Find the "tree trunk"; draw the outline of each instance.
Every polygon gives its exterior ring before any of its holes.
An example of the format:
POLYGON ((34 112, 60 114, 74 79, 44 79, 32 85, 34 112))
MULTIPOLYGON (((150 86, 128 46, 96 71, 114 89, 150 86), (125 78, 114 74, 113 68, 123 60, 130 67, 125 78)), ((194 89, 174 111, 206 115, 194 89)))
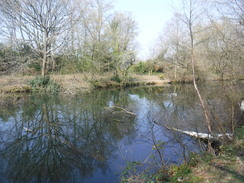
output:
MULTIPOLYGON (((197 81, 196 83, 195 66, 195 55, 194 51, 193 36, 192 31, 190 28, 191 40, 191 54, 192 70, 192 74, 194 87, 196 91, 202 107, 203 109, 204 114, 206 122, 206 123, 208 130, 208 134, 211 135, 212 133, 211 125, 211 121, 210 119, 208 110, 206 105, 203 99, 199 89, 198 88, 197 81)), ((211 146, 211 143, 209 137, 208 140, 208 152, 212 153, 214 152, 211 146)))
MULTIPOLYGON (((194 34, 192 29, 193 27, 193 16, 192 11, 191 11, 188 23, 189 32, 190 36, 191 52, 191 56, 192 74, 194 87, 196 91, 202 107, 204 112, 205 120, 208 130, 208 134, 211 135, 212 133, 211 125, 211 121, 209 116, 209 112, 207 108, 207 106, 204 101, 201 94, 196 81, 195 65, 196 63, 195 58, 194 41, 194 34)), ((209 151, 212 155, 214 151, 211 146, 210 138, 208 138, 208 153, 209 151)))
POLYGON ((43 47, 43 51, 42 66, 42 77, 45 78, 47 69, 46 70, 47 66, 47 51, 48 47, 47 49, 48 46, 47 41, 48 35, 46 31, 45 31, 43 47))
POLYGON ((44 79, 46 75, 46 71, 47 57, 46 52, 43 53, 42 66, 42 76, 44 79))

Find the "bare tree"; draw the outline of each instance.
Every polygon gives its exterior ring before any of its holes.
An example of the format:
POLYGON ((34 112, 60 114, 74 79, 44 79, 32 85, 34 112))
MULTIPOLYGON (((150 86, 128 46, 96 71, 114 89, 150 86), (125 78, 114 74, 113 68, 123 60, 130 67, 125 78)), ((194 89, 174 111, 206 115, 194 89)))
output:
POLYGON ((135 60, 135 38, 137 34, 136 29, 136 23, 134 19, 128 14, 128 15, 124 13, 115 13, 111 20, 110 19, 109 26, 107 32, 107 34, 109 38, 109 43, 111 50, 110 52, 111 56, 111 64, 115 71, 115 75, 123 78, 121 80, 125 80, 127 75, 128 69, 131 67, 135 60))
MULTIPOLYGON (((196 45, 195 41, 195 37, 196 33, 194 31, 194 27, 197 22, 201 16, 205 12, 199 7, 202 7, 202 5, 200 5, 198 0, 185 0, 183 6, 184 4, 184 12, 182 15, 182 21, 187 25, 190 39, 190 43, 192 72, 193 83, 199 99, 203 110, 209 134, 211 135, 212 133, 210 115, 207 106, 207 105, 202 96, 197 83, 196 78, 196 61, 197 61, 195 57, 195 45, 196 45)), ((208 148, 209 152, 212 152, 211 143, 209 139, 208 140, 208 148)))
POLYGON ((244 51, 244 1, 242 0, 233 0, 229 1, 227 0, 219 1, 221 0, 216 0, 214 4, 215 10, 215 12, 210 16, 209 17, 213 26, 213 27, 218 34, 221 38, 221 42, 224 47, 223 52, 224 50, 225 55, 227 55, 229 59, 232 63, 230 64, 233 66, 228 66, 228 68, 232 68, 233 69, 228 72, 235 74, 239 73, 243 74, 243 69, 239 69, 243 67, 244 59, 243 55, 244 51))
POLYGON ((159 40, 158 47, 160 47, 158 51, 157 58, 160 62, 163 62, 164 66, 168 72, 174 71, 174 79, 185 79, 185 75, 189 74, 191 70, 191 66, 189 50, 189 41, 185 35, 187 30, 185 25, 180 18, 179 14, 175 13, 171 20, 167 23, 165 28, 163 32, 161 34, 158 40, 159 40), (180 76, 177 76, 177 69, 180 74, 180 76))
POLYGON ((112 3, 105 0, 94 0, 90 1, 84 1, 80 2, 80 9, 82 13, 80 17, 80 24, 75 25, 80 28, 75 30, 79 32, 76 36, 75 40, 79 40, 79 44, 76 44, 75 47, 78 46, 79 54, 82 55, 80 60, 86 64, 91 66, 92 73, 103 72, 107 72, 113 70, 117 74, 122 74, 127 73, 129 67, 131 66, 134 59, 135 52, 134 51, 136 33, 136 24, 134 19, 128 14, 114 11, 112 3))
POLYGON ((81 17, 81 21, 83 29, 83 50, 86 57, 91 64, 94 72, 100 72, 104 71, 104 65, 106 65, 107 59, 107 52, 109 48, 107 42, 107 37, 105 33, 105 30, 108 25, 109 20, 112 15, 112 5, 111 3, 104 0, 93 0, 89 1, 85 1, 80 4, 84 7, 82 8, 83 13, 81 17))
POLYGON ((212 18, 211 22, 209 22, 207 31, 204 32, 202 36, 206 39, 207 37, 207 41, 206 41, 202 44, 201 51, 205 53, 201 55, 203 56, 208 64, 206 64, 209 70, 212 70, 215 74, 219 75, 221 80, 224 80, 227 75, 231 73, 235 75, 235 68, 239 67, 238 60, 234 59, 235 55, 233 54, 232 47, 228 42, 229 42, 228 37, 232 34, 233 34, 232 28, 232 24, 230 24, 230 22, 223 20, 217 21, 219 20, 213 20, 212 18))
POLYGON ((9 28, 9 22, 11 22, 13 27, 16 32, 16 41, 23 42, 28 45, 37 52, 42 61, 42 77, 46 76, 48 69, 48 63, 51 59, 53 55, 57 50, 61 48, 64 43, 63 41, 68 30, 69 30, 68 7, 68 0, 21 0, 23 1, 15 0, 2 0, 0 4, 2 16, 6 27, 9 28))

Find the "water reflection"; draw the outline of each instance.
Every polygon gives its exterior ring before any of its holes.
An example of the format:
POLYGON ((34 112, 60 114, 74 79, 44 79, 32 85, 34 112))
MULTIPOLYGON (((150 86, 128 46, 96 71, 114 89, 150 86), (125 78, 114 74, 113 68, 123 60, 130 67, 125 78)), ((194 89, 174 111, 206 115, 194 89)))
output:
POLYGON ((129 126, 121 125, 107 121, 105 122, 102 116, 103 110, 109 100, 116 104, 118 98, 109 99, 105 96, 99 97, 99 92, 97 96, 87 96, 83 98, 78 97, 73 99, 64 98, 60 98, 52 96, 33 96, 29 98, 23 103, 18 106, 19 110, 14 115, 10 115, 8 119, 4 118, 7 123, 1 122, 1 150, 0 154, 2 166, 7 168, 1 170, 2 177, 13 182, 64 182, 73 179, 77 179, 81 181, 83 177, 87 177, 92 176, 95 169, 99 169, 105 173, 108 166, 107 161, 116 147, 116 142, 125 136, 129 136, 133 131, 133 118, 129 118, 123 123, 129 123, 129 126))
MULTIPOLYGON (((117 182, 120 174, 125 164, 124 160, 148 162, 158 166, 185 161, 191 151, 199 152, 199 147, 197 141, 185 135, 167 130, 167 126, 176 127, 183 130, 193 130, 197 132, 202 132, 206 131, 203 115, 194 88, 190 85, 179 85, 171 87, 164 87, 136 88, 127 90, 101 91, 90 94, 70 97, 64 96, 27 96, 16 103, 6 101, 0 108, 0 167, 0 182, 117 182), (118 106, 127 110, 111 108, 113 106, 118 106), (135 112, 135 116, 130 114, 135 112)), ((211 108, 211 119, 213 123, 212 127, 216 132, 225 131, 233 131, 237 123, 242 123, 238 101, 241 95, 243 85, 222 85, 218 86, 215 84, 202 87, 204 97, 211 108)))

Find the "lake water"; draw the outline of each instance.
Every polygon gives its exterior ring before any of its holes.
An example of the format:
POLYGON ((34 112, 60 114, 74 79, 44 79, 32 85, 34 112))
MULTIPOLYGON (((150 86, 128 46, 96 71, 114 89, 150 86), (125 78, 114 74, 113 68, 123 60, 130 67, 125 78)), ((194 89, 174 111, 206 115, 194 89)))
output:
MULTIPOLYGON (((117 90, 97 91, 87 95, 82 94, 74 96, 50 95, 29 95, 13 98, 7 98, 0 103, 0 182, 6 183, 47 182, 53 183, 58 182, 70 183, 75 182, 93 183, 110 182, 119 182, 121 176, 129 162, 140 162, 141 168, 156 169, 162 165, 178 164, 186 160, 190 152, 199 152, 205 147, 196 140, 168 129, 169 128, 205 133, 207 130, 201 106, 192 85, 177 85, 161 87, 145 87, 117 90)), ((236 83, 229 82, 224 84, 213 82, 200 87, 201 92, 211 111, 212 128, 215 133, 227 132, 232 133, 237 125, 243 124, 242 116, 239 105, 240 100, 244 95, 244 82, 236 83)))

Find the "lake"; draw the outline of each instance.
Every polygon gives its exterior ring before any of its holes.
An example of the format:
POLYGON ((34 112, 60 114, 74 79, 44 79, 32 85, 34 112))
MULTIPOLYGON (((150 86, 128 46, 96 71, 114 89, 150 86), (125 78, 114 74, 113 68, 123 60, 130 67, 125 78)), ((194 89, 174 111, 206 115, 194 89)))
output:
MULTIPOLYGON (((174 128, 202 133, 208 133, 202 109, 193 86, 187 83, 186 85, 172 85, 161 87, 146 87, 130 88, 122 90, 108 90, 96 91, 89 94, 66 95, 54 94, 39 95, 35 94, 7 97, 1 101, 0 112, 0 182, 7 183, 45 182, 49 183, 62 182, 66 183, 81 182, 87 183, 106 182, 119 182, 128 165, 139 165, 139 169, 154 171, 162 165, 178 164, 187 160, 191 152, 199 153, 206 148, 204 144, 188 136, 169 129, 174 128)), ((200 90, 208 106, 212 123, 212 131, 217 134, 225 132, 233 133, 237 125, 243 124, 243 117, 239 105, 244 94, 244 82, 213 82, 201 85, 200 90)))

